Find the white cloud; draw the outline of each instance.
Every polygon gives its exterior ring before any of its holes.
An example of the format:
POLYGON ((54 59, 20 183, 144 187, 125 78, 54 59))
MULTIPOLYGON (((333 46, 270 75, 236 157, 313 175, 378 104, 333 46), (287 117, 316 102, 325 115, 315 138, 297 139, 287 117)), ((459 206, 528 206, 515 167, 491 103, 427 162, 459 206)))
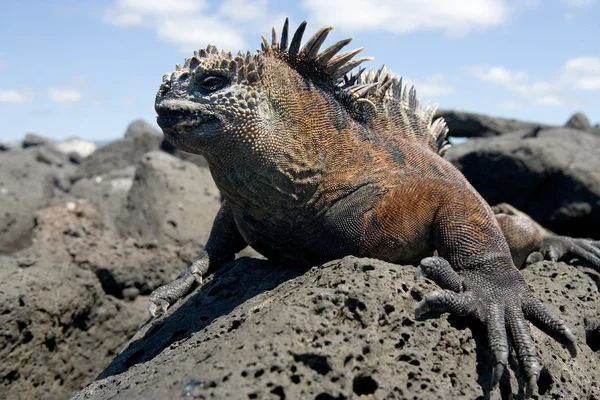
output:
POLYGON ((592 5, 597 1, 595 0, 561 0, 561 2, 566 4, 568 6, 575 7, 592 5))
POLYGON ((493 67, 481 66, 477 66, 472 69, 475 76, 481 80, 498 84, 509 87, 514 87, 517 85, 527 77, 526 73, 522 72, 514 72, 500 66, 493 67))
POLYGON ((578 77, 574 83, 574 87, 578 89, 587 90, 600 90, 600 76, 597 76, 593 77, 578 77))
POLYGON ((169 2, 161 0, 115 0, 112 6, 105 10, 103 18, 105 23, 123 26, 140 26, 153 30, 159 39, 176 45, 183 51, 188 52, 205 46, 210 43, 221 49, 232 51, 244 50, 248 47, 243 38, 243 34, 248 31, 256 32, 260 28, 265 28, 259 25, 270 17, 267 0, 226 0, 222 2, 217 10, 209 10, 209 1, 201 0, 181 0, 174 2, 169 2))
POLYGON ((577 57, 579 58, 574 58, 567 61, 564 68, 569 71, 581 72, 588 73, 592 73, 594 72, 600 74, 600 57, 577 57))
POLYGON ((448 95, 454 92, 454 87, 448 85, 444 83, 445 78, 443 74, 439 73, 424 78, 420 80, 404 79, 402 80, 409 86, 414 85, 420 98, 427 98, 438 97, 448 95))
POLYGON ((31 95, 23 91, 11 90, 0 90, 0 102, 18 104, 27 102, 31 99, 31 95))
POLYGON ((544 96, 537 98, 534 100, 534 104, 548 106, 560 106, 564 104, 564 101, 558 97, 550 95, 548 96, 544 96))
POLYGON ((216 18, 199 16, 190 18, 184 17, 162 21, 156 28, 158 37, 166 41, 178 44, 184 50, 189 51, 203 47, 210 43, 216 46, 220 49, 226 49, 230 51, 237 51, 246 47, 245 42, 234 26, 228 24, 216 18))
MULTIPOLYGON (((459 35, 500 25, 507 22, 521 7, 529 8, 539 4, 539 0, 528 0, 524 2, 515 0, 481 0, 474 2, 459 0, 381 0, 367 4, 362 0, 303 0, 301 6, 308 11, 308 18, 314 26, 333 24, 343 31, 385 31, 395 33, 404 33, 422 30, 440 30, 452 35, 459 35)), ((178 46, 187 52, 210 43, 220 48, 234 51, 246 49, 247 45, 243 39, 245 33, 265 30, 278 14, 267 0, 224 0, 215 8, 206 0, 181 0, 170 2, 162 0, 113 0, 112 5, 104 10, 103 21, 111 25, 144 27, 154 31, 160 39, 178 46)), ((278 17, 276 26, 280 27, 281 21, 278 17)))
POLYGON ((181 15, 188 15, 199 11, 207 7, 206 1, 202 0, 181 0, 170 2, 162 0, 116 0, 114 6, 106 10, 104 17, 105 22, 112 23, 119 25, 138 25, 142 23, 144 18, 153 17, 161 17, 166 18, 181 15))
POLYGON ((563 91, 575 89, 580 90, 600 90, 600 57, 578 57, 567 60, 560 71, 549 80, 529 81, 527 73, 513 71, 501 66, 476 66, 470 68, 471 73, 480 80, 498 85, 505 88, 538 105, 557 106, 565 104, 560 95, 563 91))
POLYGON ((253 1, 247 0, 223 0, 219 9, 220 14, 227 16, 236 21, 250 21, 262 18, 267 7, 267 0, 257 0, 253 1))
POLYGON ((80 102, 83 98, 82 94, 78 91, 74 89, 68 88, 63 89, 53 88, 48 88, 48 95, 51 100, 56 102, 63 103, 73 103, 80 102))
POLYGON ((600 90, 600 57, 579 57, 568 60, 565 64, 563 71, 563 79, 574 88, 585 90, 600 90))
POLYGON ((520 103, 512 101, 507 101, 503 103, 500 106, 505 109, 518 109, 522 107, 522 106, 520 103))
POLYGON ((301 3, 310 13, 310 20, 318 24, 332 24, 344 31, 386 31, 394 33, 405 33, 420 30, 442 30, 449 34, 465 34, 472 30, 478 30, 500 25, 508 20, 512 10, 505 0, 481 0, 476 2, 459 0, 452 1, 446 0, 381 0, 377 2, 366 3, 362 0, 305 0, 301 3))
POLYGON ((541 96, 556 89, 556 84, 542 81, 527 82, 528 75, 524 72, 516 71, 512 71, 504 67, 500 66, 491 67, 487 66, 476 66, 471 68, 471 72, 481 81, 493 83, 526 97, 541 96))

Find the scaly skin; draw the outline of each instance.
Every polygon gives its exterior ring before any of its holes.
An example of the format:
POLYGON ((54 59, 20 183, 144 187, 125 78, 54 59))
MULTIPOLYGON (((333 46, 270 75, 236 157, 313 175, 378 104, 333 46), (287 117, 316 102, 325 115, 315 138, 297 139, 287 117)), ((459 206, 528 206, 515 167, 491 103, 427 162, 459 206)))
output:
MULTIPOLYGON (((156 314, 190 291, 198 280, 248 245, 272 260, 306 266, 316 265, 348 255, 372 257, 399 264, 420 263, 419 272, 430 277, 446 289, 429 295, 417 306, 417 314, 432 311, 474 315, 485 323, 495 359, 494 384, 498 382, 508 361, 509 335, 527 379, 526 393, 535 395, 540 368, 527 324, 528 319, 576 352, 574 336, 560 319, 552 315, 541 302, 535 299, 515 265, 523 262, 525 253, 542 245, 545 237, 530 221, 514 216, 495 216, 488 205, 455 167, 439 156, 445 149, 446 126, 441 120, 431 123, 435 108, 420 109, 414 91, 406 90, 396 77, 382 70, 356 75, 345 74, 365 59, 353 59, 354 51, 335 55, 349 41, 342 41, 321 52, 317 51, 332 27, 322 28, 300 49, 305 22, 288 43, 287 21, 279 44, 274 31, 271 45, 264 40, 262 52, 234 57, 208 46, 164 78, 156 99, 157 120, 169 141, 182 150, 205 155, 215 182, 225 198, 205 249, 187 271, 177 280, 156 290, 151 296, 151 313, 156 314)), ((556 239, 551 248, 564 246, 566 239, 556 239)), ((590 254, 597 248, 586 242, 590 254)))

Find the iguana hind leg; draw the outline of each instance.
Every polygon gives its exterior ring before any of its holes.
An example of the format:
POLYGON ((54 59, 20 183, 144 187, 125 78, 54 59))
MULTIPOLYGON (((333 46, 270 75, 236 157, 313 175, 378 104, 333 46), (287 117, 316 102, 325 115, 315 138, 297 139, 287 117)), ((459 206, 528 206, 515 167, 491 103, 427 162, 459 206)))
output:
POLYGON ((494 357, 495 365, 492 372, 492 386, 497 385, 508 363, 510 344, 514 348, 522 372, 525 378, 525 392, 528 397, 537 394, 537 380, 541 369, 527 321, 531 321, 542 330, 567 346, 572 355, 576 354, 575 337, 561 319, 553 315, 533 294, 513 262, 509 247, 493 218, 493 214, 485 202, 475 194, 465 191, 458 195, 455 191, 440 206, 436 215, 434 236, 439 257, 425 258, 419 267, 422 274, 431 278, 444 289, 429 294, 421 301, 416 310, 418 316, 428 311, 445 312, 476 317, 486 326, 489 345, 494 357))
POLYGON ((212 227, 206 246, 198 255, 189 267, 175 280, 160 287, 151 293, 149 301, 149 312, 155 318, 161 311, 165 312, 170 306, 190 292, 194 288, 196 283, 201 284, 203 276, 213 271, 226 262, 234 259, 236 253, 248 246, 237 229, 232 213, 227 201, 223 201, 212 227))
POLYGON ((530 253, 537 250, 547 259, 555 261, 567 256, 576 257, 588 263, 600 272, 600 241, 581 238, 574 238, 557 235, 541 226, 528 215, 506 203, 502 203, 491 208, 496 212, 495 216, 509 245, 512 257, 516 266, 521 268, 530 253))

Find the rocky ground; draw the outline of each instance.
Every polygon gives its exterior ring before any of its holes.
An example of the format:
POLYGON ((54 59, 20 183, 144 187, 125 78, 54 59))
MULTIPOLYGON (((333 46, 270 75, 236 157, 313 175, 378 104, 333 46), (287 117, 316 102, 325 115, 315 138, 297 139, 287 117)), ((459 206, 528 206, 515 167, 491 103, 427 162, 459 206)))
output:
MULTIPOLYGON (((0 143, 0 399, 60 399, 74 396, 79 399, 114 398, 148 399, 181 398, 313 398, 317 399, 382 398, 475 398, 488 395, 490 369, 482 326, 469 319, 441 315, 415 321, 414 308, 418 300, 435 286, 426 279, 414 282, 414 268, 349 257, 305 272, 254 258, 240 258, 216 273, 208 282, 155 321, 147 318, 147 297, 154 288, 177 277, 205 242, 221 198, 202 157, 177 151, 147 122, 134 121, 120 140, 96 149, 93 144, 76 138, 57 145, 45 138, 30 134, 19 144, 0 143)), ((600 217, 600 166, 597 161, 600 133, 582 114, 574 115, 563 128, 450 111, 443 111, 453 134, 473 138, 449 150, 448 156, 491 203, 509 202, 533 216, 541 223, 558 233, 599 238, 597 227, 600 217)), ((532 327, 544 368, 540 382, 541 393, 548 398, 600 398, 600 318, 600 275, 573 260, 576 266, 541 261, 524 270, 525 278, 542 300, 568 321, 579 341, 579 356, 571 361, 563 348, 532 327)), ((514 362, 493 396, 506 398, 519 393, 519 372, 514 362)))

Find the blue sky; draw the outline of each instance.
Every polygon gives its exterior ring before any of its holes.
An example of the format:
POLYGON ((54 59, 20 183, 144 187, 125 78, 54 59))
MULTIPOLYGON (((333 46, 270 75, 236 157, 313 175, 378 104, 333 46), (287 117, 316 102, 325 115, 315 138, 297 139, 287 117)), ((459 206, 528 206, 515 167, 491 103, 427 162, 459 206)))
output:
POLYGON ((379 0, 305 0, 292 3, 270 0, 2 0, 0 26, 0 141, 18 140, 27 132, 33 132, 59 140, 74 136, 95 140, 108 140, 122 136, 128 123, 139 117, 155 124, 153 101, 163 73, 170 71, 195 49, 211 44, 233 51, 259 48, 261 34, 269 35, 272 24, 280 30, 285 16, 289 16, 293 28, 306 18, 310 34, 323 25, 335 26, 326 44, 345 37, 355 37, 349 48, 364 46, 363 54, 376 57, 368 65, 378 67, 383 64, 415 85, 422 101, 432 100, 445 109, 455 109, 562 125, 575 111, 583 111, 593 123, 600 123, 600 0, 379 0))

